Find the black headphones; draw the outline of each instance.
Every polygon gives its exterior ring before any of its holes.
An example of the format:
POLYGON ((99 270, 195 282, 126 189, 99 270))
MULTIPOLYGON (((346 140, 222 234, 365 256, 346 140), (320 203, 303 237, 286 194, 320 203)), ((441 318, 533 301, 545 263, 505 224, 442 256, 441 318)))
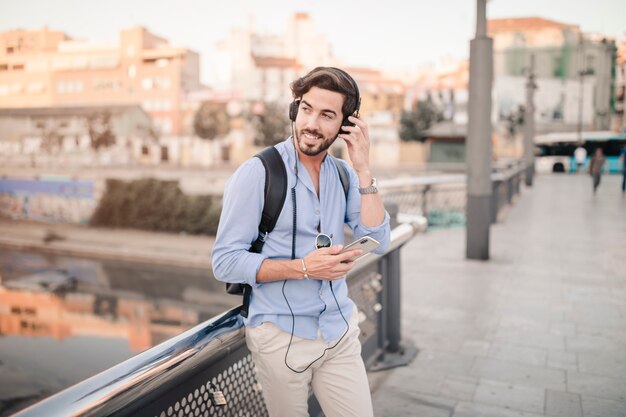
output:
MULTIPOLYGON (((341 126, 353 126, 355 125, 348 120, 349 116, 359 117, 359 112, 361 103, 361 99, 359 89, 357 84, 355 80, 345 71, 341 69, 334 67, 327 67, 344 75, 350 81, 353 86, 355 91, 356 105, 354 111, 346 116, 343 120, 341 126)), ((289 110, 289 119, 295 123, 296 119, 301 99, 298 98, 290 103, 289 110)))

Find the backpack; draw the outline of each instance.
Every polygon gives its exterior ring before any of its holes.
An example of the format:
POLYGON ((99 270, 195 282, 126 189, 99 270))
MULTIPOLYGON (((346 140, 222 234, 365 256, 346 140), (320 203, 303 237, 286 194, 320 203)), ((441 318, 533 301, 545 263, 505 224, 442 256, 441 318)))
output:
MULTIPOLYGON (((251 245, 249 251, 255 253, 260 253, 264 245, 267 235, 274 229, 285 201, 288 186, 287 181, 287 173, 285 165, 279 152, 274 146, 269 146, 254 156, 261 160, 265 169, 264 204, 260 223, 258 229, 259 233, 257 238, 251 245)), ((238 295, 243 295, 243 300, 240 313, 243 317, 247 317, 252 288, 249 284, 237 283, 226 283, 226 289, 229 294, 238 295)), ((349 173, 344 165, 340 163, 331 155, 327 153, 338 172, 339 176, 346 198, 348 194, 350 183, 349 173)))

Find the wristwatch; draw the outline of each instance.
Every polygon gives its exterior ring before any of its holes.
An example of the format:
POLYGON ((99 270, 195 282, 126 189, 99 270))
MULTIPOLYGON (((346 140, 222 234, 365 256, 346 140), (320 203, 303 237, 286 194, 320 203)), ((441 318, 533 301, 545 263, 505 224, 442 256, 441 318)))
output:
POLYGON ((372 177, 371 184, 367 187, 361 188, 360 186, 358 189, 360 194, 373 194, 378 193, 377 181, 376 178, 372 177))

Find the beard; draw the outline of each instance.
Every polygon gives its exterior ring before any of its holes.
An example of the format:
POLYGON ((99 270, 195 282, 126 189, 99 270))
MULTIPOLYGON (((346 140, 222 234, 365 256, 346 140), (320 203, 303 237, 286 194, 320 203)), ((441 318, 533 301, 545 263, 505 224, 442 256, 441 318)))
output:
POLYGON ((324 152, 333 144, 337 137, 336 134, 334 137, 326 138, 318 131, 308 129, 304 129, 296 133, 296 141, 301 152, 308 156, 316 156, 324 152), (317 137, 314 144, 310 144, 304 143, 303 135, 306 133, 317 137))

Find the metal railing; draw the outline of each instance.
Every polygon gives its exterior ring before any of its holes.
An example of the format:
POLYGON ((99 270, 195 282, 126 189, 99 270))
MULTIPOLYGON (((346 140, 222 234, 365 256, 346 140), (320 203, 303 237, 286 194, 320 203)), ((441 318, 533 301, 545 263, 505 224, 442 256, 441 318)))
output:
MULTIPOLYGON (((381 195, 386 205, 393 204, 398 205, 399 217, 400 221, 422 216, 427 219, 429 227, 438 227, 461 226, 465 224, 465 210, 467 202, 467 178, 465 174, 456 174, 452 175, 443 175, 393 179, 380 181, 381 195)), ((492 199, 492 222, 496 221, 498 214, 505 205, 511 203, 513 196, 519 192, 521 179, 524 174, 525 165, 520 161, 499 162, 495 166, 491 177, 493 186, 492 199)))
MULTIPOLYGON (((245 343, 243 323, 239 314, 239 307, 226 312, 93 377, 71 387, 16 414, 20 417, 59 416, 146 416, 150 417, 217 416, 267 416, 260 385, 256 381, 253 364, 245 343), (227 401, 227 406, 217 407, 211 400, 211 392, 215 389, 222 391, 227 401)), ((432 222, 432 213, 458 210, 464 212, 466 200, 465 175, 441 176, 381 181, 381 191, 386 204, 413 221, 393 228, 390 249, 382 256, 369 255, 358 262, 348 276, 349 291, 358 308, 361 333, 362 355, 369 371, 407 364, 416 353, 416 349, 401 337, 401 300, 400 250, 427 222, 418 215, 427 215, 432 222)), ((519 192, 524 166, 519 163, 512 163, 493 173, 492 220, 496 220, 498 212, 519 192)), ((309 399, 309 415, 320 416, 322 410, 312 394, 309 399)))
MULTIPOLYGON (((260 417, 267 416, 260 385, 256 382, 253 365, 245 342, 243 325, 238 307, 199 325, 120 364, 69 388, 18 413, 19 417, 92 416, 147 416, 151 417, 214 416, 241 416, 260 417), (218 407, 211 400, 211 392, 215 389, 222 390, 227 402, 226 406, 218 407)), ((415 225, 403 224, 392 229, 390 249, 383 256, 369 255, 358 262, 348 276, 349 291, 358 308, 361 333, 362 354, 368 368, 396 366, 402 362, 398 357, 406 357, 413 351, 402 343, 400 328, 400 248, 418 232, 415 225)), ((312 394, 309 400, 309 413, 314 416, 321 415, 321 408, 312 394)))

